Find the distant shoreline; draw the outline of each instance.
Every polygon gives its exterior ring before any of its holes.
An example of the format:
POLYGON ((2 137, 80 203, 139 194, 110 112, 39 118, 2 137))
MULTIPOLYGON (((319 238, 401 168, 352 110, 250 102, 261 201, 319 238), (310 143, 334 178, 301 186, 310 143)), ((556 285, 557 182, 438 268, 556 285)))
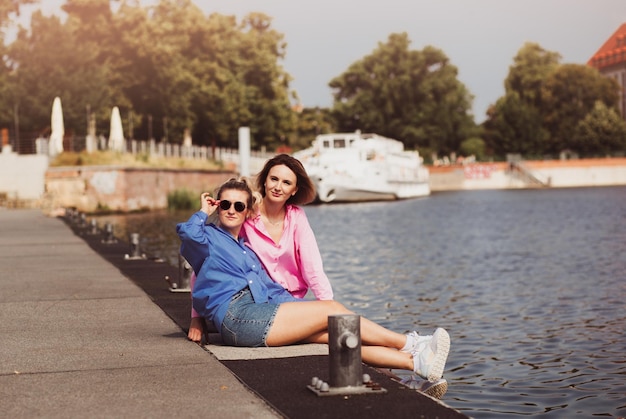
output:
POLYGON ((524 161, 515 166, 505 162, 487 163, 476 163, 465 165, 429 166, 431 191, 505 189, 554 188, 579 187, 613 186, 626 185, 626 158, 597 158, 593 159, 530 161, 524 161))

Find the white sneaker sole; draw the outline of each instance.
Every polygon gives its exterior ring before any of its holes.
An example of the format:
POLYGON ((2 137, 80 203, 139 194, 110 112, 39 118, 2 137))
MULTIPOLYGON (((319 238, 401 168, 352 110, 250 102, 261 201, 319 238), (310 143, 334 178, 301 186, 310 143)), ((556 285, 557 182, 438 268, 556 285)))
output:
POLYGON ((433 398, 441 400, 446 393, 448 388, 448 382, 444 379, 439 379, 436 383, 431 383, 424 388, 418 390, 423 393, 428 395, 433 398))
POLYGON ((450 347, 450 338, 448 332, 442 328, 437 328, 433 336, 433 340, 435 340, 436 346, 436 355, 429 372, 426 378, 433 383, 442 378, 450 347))

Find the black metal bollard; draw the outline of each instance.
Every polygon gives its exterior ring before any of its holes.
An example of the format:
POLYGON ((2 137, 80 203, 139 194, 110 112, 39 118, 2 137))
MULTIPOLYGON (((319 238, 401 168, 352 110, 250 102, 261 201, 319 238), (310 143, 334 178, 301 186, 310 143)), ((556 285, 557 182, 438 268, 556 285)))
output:
POLYGON ((140 244, 140 237, 138 233, 131 233, 129 243, 130 241, 130 256, 133 257, 140 257, 141 253, 140 244))
POLYGON ((91 219, 90 225, 91 227, 90 234, 94 235, 98 234, 99 231, 98 226, 96 219, 91 219))
POLYGON ((105 224, 104 234, 104 238, 101 243, 104 243, 109 244, 116 243, 117 241, 114 236, 113 231, 113 226, 110 222, 105 224))
POLYGON ((356 315, 334 315, 328 317, 329 347, 329 368, 330 376, 329 383, 331 387, 361 386, 363 384, 361 352, 360 325, 360 316, 356 315))
POLYGON ((361 355, 360 316, 355 314, 328 315, 329 353, 329 371, 330 375, 329 384, 314 376, 307 387, 319 396, 326 396, 360 394, 375 394, 386 393, 386 389, 382 388, 378 383, 372 382, 370 376, 362 373, 363 369, 361 355))
POLYGON ((168 276, 165 277, 165 279, 170 285, 169 292, 191 292, 190 286, 191 276, 193 272, 191 265, 187 261, 183 256, 179 254, 178 256, 179 268, 179 275, 178 282, 174 281, 168 276))
POLYGON ((131 233, 129 237, 130 249, 130 254, 125 254, 125 259, 135 260, 140 259, 145 259, 145 255, 141 253, 140 241, 140 237, 139 233, 131 233))

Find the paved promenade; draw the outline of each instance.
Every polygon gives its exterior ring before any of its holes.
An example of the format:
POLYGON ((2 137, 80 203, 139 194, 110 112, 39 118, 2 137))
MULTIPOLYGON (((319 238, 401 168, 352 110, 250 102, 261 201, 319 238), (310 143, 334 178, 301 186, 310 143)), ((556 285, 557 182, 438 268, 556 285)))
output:
POLYGON ((327 377, 327 350, 324 344, 266 349, 236 349, 209 345, 206 349, 187 340, 185 330, 189 317, 189 294, 169 292, 163 275, 175 275, 179 269, 153 260, 124 260, 127 244, 102 245, 102 238, 69 225, 62 219, 45 217, 39 210, 9 210, 0 208, 0 385, 0 412, 7 418, 147 417, 154 418, 204 417, 223 418, 291 418, 376 417, 419 417, 464 418, 462 414, 429 397, 401 386, 369 367, 364 367, 389 393, 381 395, 342 397, 318 397, 305 387, 313 376, 327 377))

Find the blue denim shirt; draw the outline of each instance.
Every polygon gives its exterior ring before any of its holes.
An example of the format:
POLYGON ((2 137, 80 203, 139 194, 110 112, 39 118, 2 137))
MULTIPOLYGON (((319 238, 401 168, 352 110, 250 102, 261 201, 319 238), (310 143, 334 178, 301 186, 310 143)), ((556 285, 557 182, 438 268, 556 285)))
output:
POLYGON ((217 330, 221 330, 222 323, 232 297, 244 288, 249 287, 255 303, 278 303, 302 300, 295 297, 269 277, 255 253, 245 245, 243 239, 235 240, 231 234, 212 224, 206 225, 207 214, 199 210, 186 222, 177 224, 177 232, 181 240, 181 254, 191 265, 197 277, 192 294, 193 307, 198 313, 216 326, 217 330))

